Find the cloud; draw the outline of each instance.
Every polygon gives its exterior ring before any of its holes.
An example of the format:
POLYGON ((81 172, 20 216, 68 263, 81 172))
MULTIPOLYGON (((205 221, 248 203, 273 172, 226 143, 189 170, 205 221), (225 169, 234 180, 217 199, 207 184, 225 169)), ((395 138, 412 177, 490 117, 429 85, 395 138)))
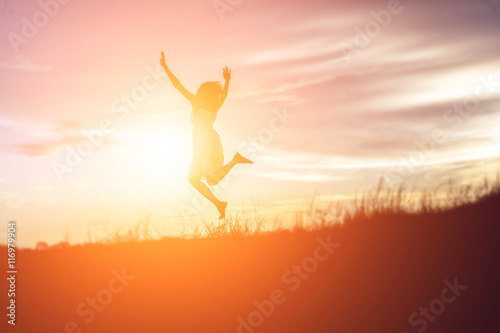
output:
POLYGON ((31 71, 46 71, 52 68, 52 66, 44 65, 38 65, 29 59, 19 55, 17 55, 11 60, 0 62, 0 67, 8 70, 31 71))
MULTIPOLYGON (((35 157, 46 156, 65 146, 74 145, 84 140, 89 141, 82 133, 83 128, 83 123, 78 121, 64 120, 59 122, 51 123, 21 122, 3 119, 0 119, 0 135, 2 135, 2 144, 0 144, 0 151, 30 157, 35 157)), ((106 137, 96 150, 101 149, 106 146, 116 144, 116 141, 106 137)))
POLYGON ((69 144, 75 142, 75 140, 70 140, 65 138, 60 140, 51 142, 33 143, 24 143, 8 145, 0 145, 0 150, 7 152, 23 155, 30 157, 34 157, 50 155, 53 151, 59 148, 69 144))
POLYGON ((93 187, 81 181, 72 181, 70 184, 71 187, 77 189, 88 189, 93 187))
POLYGON ((331 181, 339 179, 339 177, 318 172, 309 172, 303 173, 305 172, 297 173, 299 172, 281 171, 277 171, 275 172, 265 172, 255 174, 259 177, 267 178, 275 180, 280 180, 308 182, 318 182, 331 181))
POLYGON ((5 211, 14 210, 19 208, 22 207, 25 202, 24 198, 14 193, 10 192, 0 192, 0 211, 5 211))

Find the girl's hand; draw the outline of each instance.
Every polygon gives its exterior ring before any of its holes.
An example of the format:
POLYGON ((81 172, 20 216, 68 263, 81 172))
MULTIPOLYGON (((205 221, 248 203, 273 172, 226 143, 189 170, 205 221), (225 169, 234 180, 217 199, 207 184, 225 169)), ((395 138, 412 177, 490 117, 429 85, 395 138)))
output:
POLYGON ((225 80, 225 81, 229 81, 231 77, 231 70, 226 66, 225 68, 224 66, 223 72, 223 76, 225 80))
POLYGON ((166 65, 164 52, 162 50, 161 55, 160 63, 162 67, 167 68, 167 65, 166 65))

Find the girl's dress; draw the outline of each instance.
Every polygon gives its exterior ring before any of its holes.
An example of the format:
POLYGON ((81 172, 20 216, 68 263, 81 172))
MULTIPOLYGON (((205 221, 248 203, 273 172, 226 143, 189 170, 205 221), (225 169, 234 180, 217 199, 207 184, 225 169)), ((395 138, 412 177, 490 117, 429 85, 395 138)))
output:
POLYGON ((193 125, 193 154, 189 176, 191 178, 197 178, 206 179, 206 176, 214 173, 222 167, 224 162, 223 149, 220 137, 213 127, 213 125, 217 116, 217 112, 208 111, 202 108, 191 113, 190 120, 193 125))

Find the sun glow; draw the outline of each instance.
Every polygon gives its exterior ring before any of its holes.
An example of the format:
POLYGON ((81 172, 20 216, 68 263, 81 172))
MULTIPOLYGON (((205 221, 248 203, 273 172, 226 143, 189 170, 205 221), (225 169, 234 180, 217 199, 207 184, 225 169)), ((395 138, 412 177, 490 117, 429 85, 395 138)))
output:
POLYGON ((135 124, 135 128, 119 134, 119 140, 123 145, 129 161, 131 161, 130 165, 124 168, 126 173, 140 174, 140 180, 153 184, 166 182, 171 183, 187 182, 192 153, 191 127, 180 120, 171 122, 157 121, 157 122, 149 120, 148 124, 140 125, 135 124))

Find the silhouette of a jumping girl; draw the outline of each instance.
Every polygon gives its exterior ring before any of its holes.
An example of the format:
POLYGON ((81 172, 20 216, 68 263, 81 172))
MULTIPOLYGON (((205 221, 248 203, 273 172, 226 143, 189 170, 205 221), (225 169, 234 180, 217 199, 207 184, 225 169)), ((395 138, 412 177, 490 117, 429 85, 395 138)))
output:
POLYGON ((225 80, 224 88, 220 82, 205 82, 198 89, 195 95, 188 91, 173 74, 167 66, 165 60, 164 52, 161 52, 161 56, 160 63, 165 70, 174 87, 191 103, 192 109, 190 120, 193 125, 193 154, 189 176, 189 181, 191 185, 210 201, 215 205, 220 214, 220 218, 224 218, 227 203, 217 199, 206 184, 201 180, 206 180, 208 185, 213 186, 219 183, 228 173, 234 166, 240 163, 253 163, 252 161, 236 153, 231 161, 225 165, 223 164, 224 160, 223 149, 219 135, 213 127, 218 112, 227 97, 229 83, 231 76, 231 70, 226 67, 223 70, 223 76, 225 80))

